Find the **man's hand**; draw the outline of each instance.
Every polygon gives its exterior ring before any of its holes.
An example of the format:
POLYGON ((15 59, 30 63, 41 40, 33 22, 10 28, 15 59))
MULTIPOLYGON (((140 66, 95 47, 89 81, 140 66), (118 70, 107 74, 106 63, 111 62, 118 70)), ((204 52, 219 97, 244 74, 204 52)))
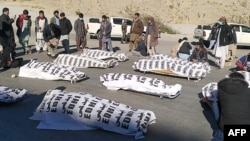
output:
POLYGON ((248 71, 248 69, 245 65, 243 68, 244 71, 248 71))
POLYGON ((192 59, 192 62, 197 63, 199 61, 196 59, 192 59))
POLYGON ((50 46, 51 45, 50 42, 47 42, 47 45, 50 46))
POLYGON ((15 22, 16 19, 16 15, 15 14, 13 18, 15 22))

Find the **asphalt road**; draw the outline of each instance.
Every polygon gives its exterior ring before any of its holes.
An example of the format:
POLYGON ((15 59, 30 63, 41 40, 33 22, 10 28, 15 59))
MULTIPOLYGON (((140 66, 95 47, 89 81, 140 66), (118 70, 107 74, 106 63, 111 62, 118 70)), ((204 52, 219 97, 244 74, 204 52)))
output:
MULTIPOLYGON (((212 82, 216 82, 225 77, 230 71, 230 67, 227 67, 221 70, 218 70, 212 66, 212 71, 207 77, 199 82, 189 81, 185 78, 181 78, 147 73, 145 74, 133 70, 132 67, 133 62, 144 57, 133 56, 131 53, 128 53, 129 61, 125 62, 119 62, 119 66, 113 68, 103 69, 90 68, 86 69, 80 69, 88 75, 89 79, 73 84, 67 81, 50 81, 17 77, 18 78, 11 78, 11 74, 18 74, 20 68, 11 69, 0 73, 0 85, 6 85, 4 86, 23 88, 27 89, 29 93, 29 97, 20 102, 9 105, 0 104, 0 141, 81 141, 85 140, 96 141, 128 141, 136 140, 131 136, 127 136, 101 130, 85 131, 68 131, 42 130, 36 129, 38 121, 29 120, 36 108, 41 102, 46 91, 50 89, 54 89, 60 87, 64 87, 66 91, 73 91, 77 92, 81 91, 90 93, 96 96, 120 102, 136 108, 151 110, 155 113, 157 119, 156 123, 149 126, 147 135, 142 141, 207 141, 211 139, 213 131, 216 125, 210 110, 207 106, 200 103, 199 96, 202 87, 208 83, 212 82), (119 72, 136 74, 140 75, 144 75, 161 79, 168 84, 182 84, 182 94, 175 99, 161 99, 158 97, 144 94, 121 90, 117 91, 112 91, 108 90, 100 84, 99 77, 101 75, 110 72, 119 72)), ((157 48, 157 53, 169 54, 171 46, 175 44, 179 37, 187 36, 189 35, 169 35, 165 34, 159 40, 159 45, 157 48)), ((35 58, 39 61, 53 61, 44 53, 35 53, 35 50, 33 46, 33 54, 24 56, 20 51, 22 51, 18 43, 17 51, 19 57, 23 57, 26 62, 35 58)), ((123 52, 127 53, 128 48, 128 44, 121 44, 117 40, 112 42, 117 52, 123 52)), ((88 47, 95 48, 98 46, 98 41, 94 39, 88 39, 88 47)), ((73 54, 76 51, 74 39, 74 34, 71 37, 71 50, 73 54)), ((245 54, 249 51, 245 49, 238 49, 238 56, 245 54)), ((29 43, 34 46, 34 36, 32 36, 29 43)), ((62 48, 57 51, 63 51, 62 48)), ((208 57, 213 60, 212 56, 208 57)))

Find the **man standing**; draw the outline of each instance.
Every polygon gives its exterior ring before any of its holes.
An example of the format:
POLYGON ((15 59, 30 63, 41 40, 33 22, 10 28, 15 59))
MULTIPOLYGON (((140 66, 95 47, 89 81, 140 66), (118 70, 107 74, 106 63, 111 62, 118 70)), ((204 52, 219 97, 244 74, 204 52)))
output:
POLYGON ((60 19, 59 23, 61 32, 61 38, 62 46, 64 47, 65 51, 66 54, 70 53, 69 46, 69 35, 72 30, 72 25, 70 21, 70 20, 65 17, 65 13, 63 12, 61 13, 60 14, 60 19))
POLYGON ((19 42, 22 46, 25 54, 32 54, 31 49, 28 45, 29 39, 31 32, 31 27, 32 23, 29 15, 28 14, 28 10, 23 10, 23 14, 19 15, 19 16, 16 22, 17 30, 17 35, 19 39, 19 42))
POLYGON ((54 16, 50 19, 50 23, 52 23, 59 26, 60 22, 59 24, 59 11, 57 10, 54 11, 54 16))
POLYGON ((126 44, 127 41, 127 36, 126 38, 127 34, 126 36, 127 32, 127 19, 124 19, 121 27, 122 33, 121 44, 123 44, 124 40, 126 44))
POLYGON ((232 37, 231 44, 229 46, 229 50, 231 51, 231 55, 233 56, 230 56, 232 61, 234 57, 235 58, 238 58, 236 57, 237 47, 237 42, 236 27, 234 26, 231 27, 232 37))
POLYGON ((226 19, 225 17, 221 17, 218 22, 220 26, 218 28, 218 35, 216 41, 215 48, 215 52, 216 62, 219 66, 220 69, 224 68, 226 57, 228 53, 228 45, 230 44, 232 37, 232 33, 229 26, 226 21, 226 19))
POLYGON ((40 10, 39 12, 39 16, 35 19, 35 25, 36 41, 36 48, 37 52, 41 53, 39 52, 41 52, 41 48, 43 48, 43 51, 47 51, 47 46, 44 41, 43 34, 45 28, 48 23, 47 19, 44 15, 44 11, 40 10))
POLYGON ((83 19, 83 15, 81 12, 79 15, 79 18, 75 21, 74 25, 74 29, 76 33, 76 44, 78 52, 79 52, 83 51, 80 49, 84 49, 86 46, 86 35, 87 31, 85 27, 85 24, 83 19), (82 48, 80 47, 81 45, 82 47, 82 48))
POLYGON ((144 28, 142 21, 139 18, 140 14, 139 13, 135 13, 134 15, 134 19, 132 25, 131 24, 130 36, 129 51, 133 50, 131 49, 136 49, 138 45, 137 40, 143 32, 144 28))
POLYGON ((110 22, 108 21, 108 17, 105 15, 102 16, 102 21, 103 23, 101 25, 100 31, 102 35, 102 50, 106 50, 105 51, 107 50, 111 52, 113 52, 113 50, 111 40, 111 36, 112 26, 110 22))
POLYGON ((7 67, 12 59, 10 56, 12 55, 10 54, 14 54, 15 46, 16 46, 15 42, 14 31, 12 25, 16 18, 16 16, 13 17, 15 18, 10 18, 9 15, 9 9, 5 7, 2 11, 3 13, 0 17, 0 44, 1 44, 3 48, 3 52, 1 57, 0 68, 7 67))
POLYGON ((155 55, 156 53, 155 46, 159 45, 158 44, 158 34, 159 30, 158 27, 155 22, 153 17, 149 17, 148 20, 148 24, 146 32, 147 53, 149 54, 149 56, 155 55))
POLYGON ((48 53, 47 55, 53 58, 57 57, 56 56, 56 51, 59 41, 61 34, 60 28, 56 25, 52 23, 51 23, 45 27, 45 29, 43 33, 44 41, 46 42, 48 49, 48 53))

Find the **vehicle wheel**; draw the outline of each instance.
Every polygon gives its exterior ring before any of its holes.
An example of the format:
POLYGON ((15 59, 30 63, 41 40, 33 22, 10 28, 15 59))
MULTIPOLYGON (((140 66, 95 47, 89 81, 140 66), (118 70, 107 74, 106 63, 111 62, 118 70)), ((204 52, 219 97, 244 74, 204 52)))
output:
POLYGON ((96 35, 96 38, 99 39, 100 37, 100 31, 98 31, 96 35))

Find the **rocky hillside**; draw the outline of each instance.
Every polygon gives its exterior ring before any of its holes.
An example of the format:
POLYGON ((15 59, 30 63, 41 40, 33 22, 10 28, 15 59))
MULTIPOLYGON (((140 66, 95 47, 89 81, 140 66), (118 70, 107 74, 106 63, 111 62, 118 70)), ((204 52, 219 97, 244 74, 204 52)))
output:
POLYGON ((130 17, 133 13, 138 12, 145 16, 149 15, 157 17, 157 19, 165 23, 199 24, 204 23, 210 23, 215 21, 222 16, 226 16, 229 22, 233 22, 249 24, 250 22, 250 16, 248 11, 250 10, 250 1, 246 0, 156 0, 92 0, 58 0, 54 1, 50 0, 3 0, 9 4, 29 6, 30 7, 39 9, 43 9, 47 12, 53 13, 54 10, 57 9, 64 12, 68 15, 73 15, 79 12, 83 12, 85 15, 99 17, 104 14, 111 16, 123 16, 130 17))

